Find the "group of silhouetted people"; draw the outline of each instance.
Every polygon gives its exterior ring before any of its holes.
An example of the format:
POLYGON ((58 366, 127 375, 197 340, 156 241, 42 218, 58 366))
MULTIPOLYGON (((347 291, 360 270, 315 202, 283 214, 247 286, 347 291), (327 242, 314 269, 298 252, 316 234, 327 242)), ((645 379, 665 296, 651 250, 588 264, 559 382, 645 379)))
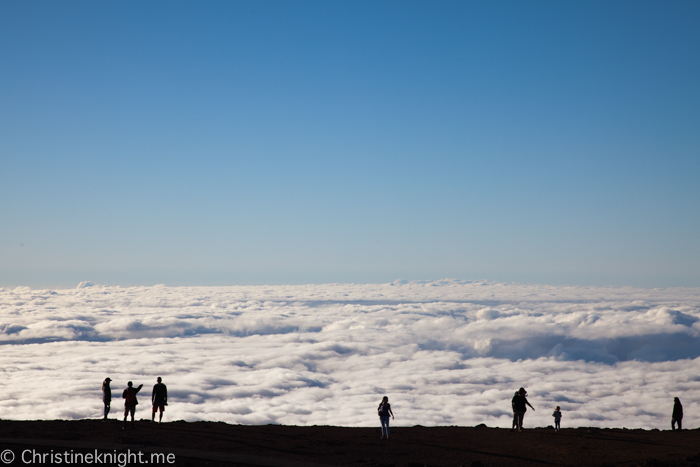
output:
MULTIPOLYGON (((521 387, 515 394, 512 399, 513 421, 511 431, 523 431, 523 419, 528 406, 534 411, 536 409, 527 401, 527 391, 521 387)), ((381 428, 381 435, 380 439, 389 439, 389 418, 394 419, 394 415, 391 409, 387 396, 384 396, 377 409, 380 420, 381 428)), ((676 430, 676 423, 680 431, 682 428, 683 408, 678 397, 674 397, 674 404, 671 423, 672 430, 676 430)), ((562 415, 560 406, 556 406, 552 415, 554 419, 554 430, 558 432, 561 429, 560 424, 562 415)))
MULTIPOLYGON (((513 421, 511 431, 522 431, 524 416, 528 406, 534 411, 535 409, 527 400, 527 391, 521 387, 514 395, 511 402, 513 413, 513 421)), ((152 391, 152 418, 151 422, 155 422, 155 415, 159 410, 159 422, 161 422, 167 401, 167 387, 162 382, 162 378, 158 377, 152 391)), ((122 395, 125 400, 124 409, 123 429, 125 429, 128 415, 131 414, 131 426, 134 427, 134 418, 136 406, 138 401, 136 396, 143 386, 134 387, 130 380, 122 395)), ((381 427, 381 439, 388 439, 390 434, 389 419, 395 419, 387 396, 384 396, 377 409, 381 427)), ((676 424, 681 431, 682 427, 683 410, 679 397, 674 397, 674 404, 671 423, 672 430, 676 430, 676 424)), ((102 385, 104 409, 104 417, 103 422, 107 420, 112 397, 110 385, 111 379, 106 377, 102 385)), ((555 431, 560 431, 560 423, 562 416, 560 407, 556 406, 553 414, 555 431)))
MULTIPOLYGON (((166 385, 162 383, 162 378, 158 377, 152 391, 152 418, 151 422, 155 422, 155 415, 159 410, 159 421, 161 423, 165 406, 168 405, 167 400, 167 389, 166 385)), ((122 398, 125 399, 124 410, 123 429, 126 429, 127 418, 130 413, 131 417, 131 427, 134 428, 134 418, 136 406, 138 401, 136 396, 143 386, 142 384, 135 388, 130 380, 122 394, 122 398)), ((110 410, 111 401, 112 397, 110 384, 112 380, 109 377, 104 380, 102 386, 104 409, 104 416, 103 421, 107 421, 107 417, 110 410)))
MULTIPOLYGON (((522 431, 523 427, 523 419, 528 405, 534 412, 535 408, 526 399, 527 391, 521 387, 515 394, 512 400, 513 420, 511 431, 522 431)), ((671 423, 672 430, 675 430, 676 423, 680 431, 682 427, 683 409, 680 401, 678 397, 674 397, 674 404, 671 423)), ((552 415, 554 419, 554 427, 555 431, 561 431, 560 423, 562 416, 560 406, 556 406, 552 415)))

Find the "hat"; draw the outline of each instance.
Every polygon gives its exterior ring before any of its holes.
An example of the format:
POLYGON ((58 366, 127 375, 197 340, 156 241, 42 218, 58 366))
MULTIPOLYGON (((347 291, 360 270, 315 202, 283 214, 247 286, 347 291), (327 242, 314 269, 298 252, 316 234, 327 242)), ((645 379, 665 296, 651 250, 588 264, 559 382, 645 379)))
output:
POLYGON ((107 381, 112 381, 111 378, 108 377, 104 380, 107 381))
POLYGON ((520 393, 527 394, 527 391, 522 387, 521 387, 518 392, 520 393))

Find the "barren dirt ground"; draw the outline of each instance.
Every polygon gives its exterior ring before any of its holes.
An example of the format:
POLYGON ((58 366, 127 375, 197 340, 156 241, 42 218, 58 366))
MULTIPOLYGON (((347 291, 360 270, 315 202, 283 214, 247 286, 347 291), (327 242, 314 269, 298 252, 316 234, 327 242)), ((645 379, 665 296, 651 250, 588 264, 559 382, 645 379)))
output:
MULTIPOLYGON (((181 421, 153 424, 144 420, 136 422, 135 429, 122 430, 121 421, 113 419, 105 423, 95 420, 65 421, 14 421, 0 420, 0 450, 10 449, 16 458, 10 465, 24 465, 33 453, 60 453, 121 452, 129 449, 160 453, 173 453, 174 462, 168 465, 208 466, 257 465, 302 467, 309 464, 344 465, 361 467, 384 466, 406 467, 469 466, 700 466, 700 430, 667 431, 587 428, 565 429, 558 433, 546 428, 527 429, 521 433, 500 428, 476 427, 393 427, 390 440, 379 440, 379 428, 350 428, 327 426, 302 427, 273 425, 261 426, 244 426, 213 422, 188 423, 181 421)), ((43 464, 51 463, 48 456, 43 464)))

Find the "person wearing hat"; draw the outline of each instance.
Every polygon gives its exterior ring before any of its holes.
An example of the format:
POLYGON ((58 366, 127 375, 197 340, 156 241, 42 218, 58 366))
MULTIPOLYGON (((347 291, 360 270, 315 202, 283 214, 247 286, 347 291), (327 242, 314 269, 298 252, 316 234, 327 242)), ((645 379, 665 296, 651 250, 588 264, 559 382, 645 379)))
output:
POLYGON ((510 430, 514 432, 516 425, 518 430, 518 431, 522 431, 523 420, 527 407, 525 406, 530 406, 534 412, 535 408, 527 401, 526 397, 527 393, 525 389, 521 387, 515 395, 512 400, 512 407, 514 415, 514 427, 510 430))
POLYGON ((678 423, 678 430, 682 430, 682 426, 683 410, 681 403, 678 397, 674 397, 674 405, 672 415, 672 430, 675 430, 675 424, 678 423))
POLYGON ((103 400, 104 406, 104 416, 103 421, 106 422, 108 414, 110 410, 111 398, 111 391, 110 382, 112 381, 108 376, 102 383, 103 400))

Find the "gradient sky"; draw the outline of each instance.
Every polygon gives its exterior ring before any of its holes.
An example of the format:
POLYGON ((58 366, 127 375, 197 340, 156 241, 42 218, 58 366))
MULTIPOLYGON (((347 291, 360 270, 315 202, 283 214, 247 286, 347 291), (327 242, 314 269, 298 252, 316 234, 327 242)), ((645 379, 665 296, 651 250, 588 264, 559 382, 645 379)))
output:
POLYGON ((386 282, 396 279, 454 278, 587 285, 700 286, 700 1, 583 1, 394 2, 382 1, 133 2, 7 1, 0 2, 0 286, 74 286, 84 279, 106 284, 228 285, 273 283, 386 282))

